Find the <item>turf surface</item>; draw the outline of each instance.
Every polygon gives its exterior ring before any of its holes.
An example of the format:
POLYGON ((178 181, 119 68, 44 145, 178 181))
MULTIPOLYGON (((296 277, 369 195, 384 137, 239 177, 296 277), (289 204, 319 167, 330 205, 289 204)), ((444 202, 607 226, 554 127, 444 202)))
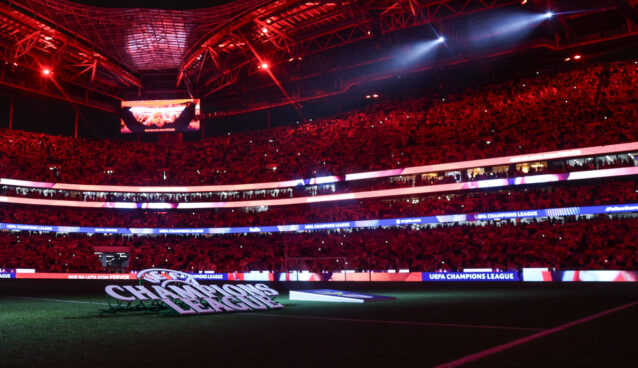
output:
MULTIPOLYGON (((45 367, 188 366, 192 365, 246 367, 429 367, 445 363, 585 317, 638 300, 638 286, 610 284, 518 284, 512 285, 458 284, 330 284, 328 287, 393 296, 398 300, 361 305, 311 302, 292 302, 283 297, 278 300, 286 306, 285 310, 186 317, 168 317, 151 314, 133 313, 110 316, 101 314, 100 310, 106 307, 102 283, 82 281, 21 283, 17 280, 0 281, 0 367, 45 367)), ((633 306, 476 360, 467 366, 634 366, 638 360, 638 306, 633 306)), ((277 288, 321 288, 327 285, 284 284, 277 288)))

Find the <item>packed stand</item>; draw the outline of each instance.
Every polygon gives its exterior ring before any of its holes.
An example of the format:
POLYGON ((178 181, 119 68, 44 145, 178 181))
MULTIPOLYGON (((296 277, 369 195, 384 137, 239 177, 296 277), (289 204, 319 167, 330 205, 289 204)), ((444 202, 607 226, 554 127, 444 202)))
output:
POLYGON ((171 145, 119 142, 115 140, 93 141, 4 130, 0 139, 0 175, 14 179, 95 184, 175 185, 226 184, 275 181, 440 163, 633 141, 638 140, 638 97, 635 87, 638 83, 638 65, 633 62, 617 62, 595 66, 581 66, 567 72, 545 73, 521 80, 494 85, 452 96, 416 98, 406 102, 387 102, 335 118, 305 123, 294 127, 280 127, 261 131, 208 138, 198 142, 171 145), (601 93, 596 93, 600 83, 601 93))
POLYGON ((139 203, 154 202, 179 203, 209 201, 228 201, 261 200, 313 196, 410 187, 415 187, 505 178, 523 177, 531 175, 548 174, 559 174, 590 170, 597 170, 638 166, 638 152, 627 152, 629 153, 610 154, 594 157, 588 157, 507 165, 500 165, 492 167, 465 169, 456 171, 420 174, 385 177, 347 182, 341 181, 334 183, 315 185, 299 185, 295 187, 257 190, 182 193, 164 193, 156 192, 142 193, 82 191, 38 188, 7 185, 0 185, 0 194, 5 196, 82 201, 131 202, 139 203))
MULTIPOLYGON (((308 261, 299 268, 316 272, 346 269, 359 271, 408 269, 414 271, 462 270, 466 268, 518 269, 524 267, 549 267, 559 269, 636 269, 638 254, 635 250, 635 235, 638 230, 638 218, 614 219, 600 217, 593 220, 553 220, 544 222, 512 223, 493 223, 487 226, 475 225, 460 225, 423 229, 396 229, 363 230, 348 232, 311 232, 292 234, 229 236, 206 238, 192 238, 172 243, 170 238, 162 239, 138 238, 131 252, 129 267, 134 270, 156 267, 165 267, 189 271, 241 272, 250 271, 281 271, 286 268, 286 258, 311 257, 344 257, 348 263, 337 268, 324 269, 329 263, 308 261)), ((335 261, 330 261, 330 266, 335 267, 335 261)))
POLYGON ((631 177, 625 179, 596 181, 588 183, 567 183, 560 185, 549 185, 507 188, 500 190, 485 190, 461 193, 446 193, 385 199, 351 200, 339 202, 302 205, 209 210, 173 210, 169 211, 133 209, 80 209, 56 207, 0 205, 0 222, 26 224, 99 227, 153 227, 176 228, 199 227, 256 226, 313 223, 457 214, 479 212, 497 212, 501 211, 631 203, 638 203, 638 179, 631 177))
POLYGON ((76 237, 68 236, 60 237, 49 234, 23 233, 13 233, 2 231, 0 235, 0 268, 8 269, 25 268, 35 269, 39 271, 62 272, 102 272, 103 268, 93 249, 94 241, 86 236, 76 237))
POLYGON ((295 233, 204 236, 194 237, 151 237, 95 236, 91 238, 69 235, 56 236, 48 234, 0 233, 0 268, 34 268, 39 271, 72 272, 91 272, 102 271, 97 256, 92 253, 91 246, 107 246, 129 247, 129 270, 137 270, 159 267, 195 272, 200 271, 228 272, 306 270, 315 272, 347 270, 366 271, 381 271, 407 269, 413 271, 452 271, 470 268, 517 269, 524 267, 548 267, 558 269, 613 269, 636 270, 638 262, 638 254, 635 250, 635 235, 638 231, 638 217, 612 218, 600 216, 593 219, 571 217, 546 221, 496 222, 478 224, 412 228, 388 228, 372 230, 334 231, 330 232, 322 231, 295 233), (289 263, 289 258, 325 258, 289 263))

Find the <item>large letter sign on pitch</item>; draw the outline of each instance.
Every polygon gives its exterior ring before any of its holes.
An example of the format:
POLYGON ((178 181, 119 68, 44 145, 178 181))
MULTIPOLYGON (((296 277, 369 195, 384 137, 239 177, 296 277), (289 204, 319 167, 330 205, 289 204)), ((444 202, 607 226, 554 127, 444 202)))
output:
POLYGON ((139 272, 137 276, 138 280, 149 282, 148 286, 140 285, 136 286, 128 285, 123 286, 115 285, 106 286, 105 291, 108 296, 116 301, 116 306, 112 306, 110 298, 111 311, 115 312, 123 310, 157 310, 169 308, 180 315, 206 314, 242 311, 259 311, 284 308, 284 306, 273 299, 280 293, 264 284, 245 284, 201 285, 191 274, 168 269, 148 269, 139 272))

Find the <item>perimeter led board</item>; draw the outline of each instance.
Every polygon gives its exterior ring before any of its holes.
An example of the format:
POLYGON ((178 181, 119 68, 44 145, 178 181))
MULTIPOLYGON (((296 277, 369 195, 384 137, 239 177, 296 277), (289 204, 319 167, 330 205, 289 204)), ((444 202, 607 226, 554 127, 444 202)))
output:
POLYGON ((173 100, 123 101, 121 113, 121 133, 141 133, 164 132, 190 132, 199 131, 200 127, 200 99, 176 99, 173 100))

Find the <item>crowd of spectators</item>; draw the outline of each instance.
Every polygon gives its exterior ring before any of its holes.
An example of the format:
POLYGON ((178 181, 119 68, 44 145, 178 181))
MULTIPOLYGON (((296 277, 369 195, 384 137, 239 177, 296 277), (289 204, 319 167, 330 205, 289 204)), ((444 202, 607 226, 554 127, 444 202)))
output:
POLYGON ((635 249, 635 234, 638 229, 638 218, 620 219, 597 218, 593 220, 567 221, 556 220, 541 222, 492 224, 488 226, 474 225, 458 225, 424 229, 403 229, 395 228, 346 232, 312 232, 293 234, 284 233, 271 235, 227 236, 207 238, 191 238, 184 241, 171 242, 170 238, 158 241, 146 238, 138 240, 131 253, 129 268, 135 270, 153 267, 169 267, 190 271, 209 270, 218 272, 267 271, 281 271, 290 266, 286 258, 344 257, 347 264, 340 266, 334 261, 310 261, 296 264, 298 268, 316 272, 346 269, 359 271, 408 269, 414 271, 461 270, 465 268, 485 268, 514 269, 524 267, 550 267, 558 269, 635 269, 638 259, 635 249))
POLYGON ((0 222, 28 224, 100 227, 159 227, 174 228, 199 227, 256 226, 331 222, 406 217, 441 215, 480 212, 493 212, 562 207, 631 203, 638 203, 638 179, 630 178, 615 180, 603 180, 587 183, 566 183, 562 185, 546 185, 523 188, 516 187, 499 190, 485 190, 470 192, 442 193, 427 195, 381 199, 351 200, 340 202, 285 206, 206 210, 175 210, 165 211, 134 209, 129 210, 115 209, 80 209, 55 207, 0 205, 0 222))
POLYGON ((529 78, 467 91, 458 95, 439 97, 428 96, 402 102, 380 103, 362 111, 350 112, 339 117, 253 132, 207 138, 197 142, 174 144, 137 143, 112 140, 94 141, 14 131, 2 131, 0 138, 0 172, 3 177, 28 180, 96 184, 173 185, 225 184, 274 181, 430 164, 634 141, 638 140, 638 95, 634 86, 638 83, 638 65, 632 61, 578 67, 568 72, 539 74, 529 78), (601 83, 601 74, 609 78, 601 83))
POLYGON ((259 271, 309 270, 314 272, 347 270, 366 271, 381 271, 405 269, 416 271, 461 270, 465 268, 513 269, 524 267, 547 267, 561 269, 636 269, 638 254, 635 250, 635 235, 638 231, 638 217, 611 219, 603 216, 592 219, 577 218, 555 219, 545 221, 493 222, 486 226, 481 224, 412 228, 392 228, 346 231, 204 236, 193 237, 173 236, 152 237, 120 236, 92 236, 9 233, 0 233, 0 268, 34 268, 40 271, 94 272, 101 270, 97 256, 93 254, 91 246, 107 246, 129 247, 129 271, 158 267, 194 272, 199 271, 234 272, 259 271), (333 258, 333 260, 307 260, 290 264, 288 258, 333 258))
POLYGON ((58 237, 48 234, 26 233, 12 233, 2 231, 0 235, 0 268, 8 269, 25 268, 31 268, 41 272, 45 271, 54 272, 103 272, 102 264, 94 253, 94 240, 85 236, 79 237, 58 237))
POLYGON ((8 185, 0 185, 0 195, 19 197, 84 201, 131 202, 139 203, 156 202, 179 203, 207 201, 234 201, 300 197, 366 191, 465 182, 503 178, 524 177, 529 175, 570 173, 580 171, 638 166, 638 152, 571 159, 555 160, 548 162, 540 162, 468 169, 446 172, 406 175, 360 180, 347 182, 339 181, 334 183, 315 185, 301 185, 286 188, 255 190, 207 192, 175 193, 152 192, 148 193, 77 191, 71 190, 49 189, 8 185))

